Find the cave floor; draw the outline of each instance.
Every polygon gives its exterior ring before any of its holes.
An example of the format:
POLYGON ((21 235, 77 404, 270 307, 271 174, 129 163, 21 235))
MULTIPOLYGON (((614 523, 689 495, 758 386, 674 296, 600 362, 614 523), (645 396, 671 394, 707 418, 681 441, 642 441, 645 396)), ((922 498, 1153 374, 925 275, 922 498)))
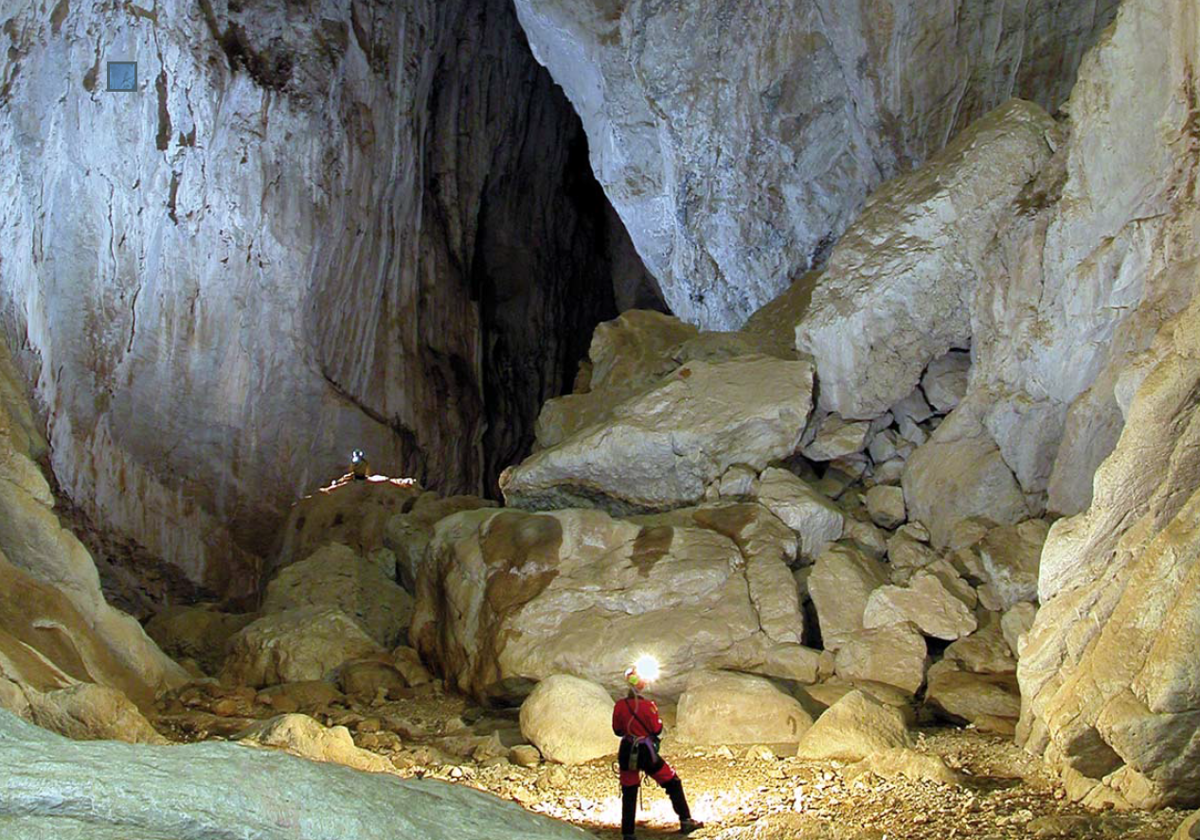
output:
MULTIPOLYGON (((1040 761, 1017 747, 1011 739, 966 728, 941 726, 916 729, 917 751, 937 755, 966 778, 965 786, 954 788, 926 781, 886 780, 868 773, 850 781, 842 763, 805 761, 765 745, 735 748, 683 748, 665 738, 662 751, 682 777, 695 816, 707 825, 690 836, 700 840, 916 840, 1051 838, 1169 840, 1187 813, 1168 809, 1155 812, 1092 811, 1067 801, 1064 789, 1040 761)), ((611 759, 573 767, 544 763, 524 768, 508 761, 508 747, 522 743, 515 710, 486 710, 430 684, 387 702, 361 703, 348 699, 306 711, 326 725, 346 725, 358 746, 389 758, 400 776, 434 778, 465 785, 511 800, 530 810, 579 825, 603 840, 619 839, 619 788, 611 759)), ((194 684, 183 692, 163 699, 152 721, 161 733, 176 743, 230 738, 254 721, 279 714, 279 709, 259 702, 253 689, 194 684)), ((677 837, 677 825, 665 794, 652 783, 644 784, 638 827, 639 838, 677 837)), ((670 728, 670 709, 663 710, 670 728)))

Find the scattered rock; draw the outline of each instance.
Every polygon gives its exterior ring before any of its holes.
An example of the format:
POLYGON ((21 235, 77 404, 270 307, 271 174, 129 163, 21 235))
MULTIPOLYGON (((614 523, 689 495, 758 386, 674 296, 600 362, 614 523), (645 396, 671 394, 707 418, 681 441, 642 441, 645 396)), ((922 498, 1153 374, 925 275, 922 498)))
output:
POLYGON ((925 700, 956 719, 974 723, 981 728, 998 729, 1004 734, 1013 734, 1021 709, 1021 701, 1015 674, 978 674, 960 670, 955 663, 943 660, 929 669, 925 700), (997 720, 1005 722, 997 725, 997 720))
POLYGON ((513 746, 509 751, 508 756, 511 763, 520 767, 536 767, 541 761, 541 755, 537 747, 527 744, 513 746))
POLYGON ((392 766, 387 760, 355 745, 349 730, 343 726, 326 728, 310 717, 299 714, 283 714, 258 723, 238 734, 234 740, 262 746, 279 748, 299 757, 340 764, 370 772, 391 772, 392 766))
POLYGON ((865 773, 872 773, 886 780, 905 778, 911 781, 928 781, 953 787, 963 786, 963 779, 960 774, 950 769, 939 756, 923 754, 909 748, 892 748, 873 753, 858 763, 847 768, 845 773, 848 780, 852 780, 865 773))
POLYGON ((866 447, 871 425, 868 421, 847 422, 839 414, 831 413, 824 416, 813 440, 803 448, 803 455, 811 461, 829 461, 863 451, 866 447))

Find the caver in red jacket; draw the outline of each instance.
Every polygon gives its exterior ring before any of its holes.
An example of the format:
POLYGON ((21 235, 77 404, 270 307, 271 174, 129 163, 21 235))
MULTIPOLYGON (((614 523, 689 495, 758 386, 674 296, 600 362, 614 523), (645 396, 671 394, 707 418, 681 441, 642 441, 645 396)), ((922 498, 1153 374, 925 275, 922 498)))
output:
POLYGON ((635 691, 630 691, 626 697, 616 702, 613 713, 613 732, 622 738, 618 754, 622 792, 622 832, 624 838, 633 838, 640 773, 644 772, 661 785, 668 794, 681 823, 681 831, 687 833, 702 825, 692 819, 680 780, 675 772, 658 754, 659 738, 663 729, 663 724, 655 703, 642 697, 635 691))

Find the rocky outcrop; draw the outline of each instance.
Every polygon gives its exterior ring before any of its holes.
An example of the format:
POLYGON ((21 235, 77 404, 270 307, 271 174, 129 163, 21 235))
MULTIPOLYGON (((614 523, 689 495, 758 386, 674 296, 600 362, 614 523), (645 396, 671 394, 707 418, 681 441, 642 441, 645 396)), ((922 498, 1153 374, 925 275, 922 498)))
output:
POLYGON ((1012 95, 1025 96, 1052 108, 1067 95, 1080 57, 1111 18, 1117 4, 1111 0, 1060 0, 1016 9, 995 0, 960 9, 910 2, 890 4, 884 13, 871 6, 822 1, 799 8, 789 4, 625 3, 600 5, 582 0, 517 0, 517 10, 534 52, 568 94, 591 140, 592 165, 650 271, 658 278, 670 309, 685 320, 711 328, 734 328, 803 270, 823 261, 830 245, 854 218, 869 193, 884 179, 928 157, 959 130, 1012 95))
POLYGON ((369 772, 389 772, 394 769, 387 759, 356 746, 348 729, 343 726, 325 727, 312 718, 301 714, 284 714, 257 723, 236 735, 234 740, 248 744, 280 749, 297 756, 315 761, 330 762, 369 772))
POLYGON ((805 429, 812 403, 812 368, 806 363, 748 354, 723 362, 691 361, 647 391, 613 407, 603 421, 583 429, 554 446, 538 452, 502 475, 500 485, 508 505, 536 510, 596 505, 618 515, 678 507, 702 501, 706 487, 736 463, 762 469, 772 460, 789 456, 796 448, 805 429))
MULTIPOLYGON (((1112 34, 1088 59, 1069 107, 1077 128, 1067 158, 1063 200, 1045 213, 1029 246, 1028 276, 1056 294, 1044 317, 1058 327, 1052 348, 1064 353, 1049 386, 1057 400, 1075 400, 1065 416, 1078 433, 1084 411, 1097 419, 1090 432, 1107 437, 1124 428, 1094 478, 1086 512, 1054 523, 1043 550, 1038 585, 1041 605, 1021 652, 1018 670, 1024 705, 1018 738, 1070 778, 1073 797, 1141 806, 1200 804, 1200 779, 1194 734, 1200 707, 1193 644, 1197 631, 1198 556, 1200 372, 1200 309, 1197 255, 1195 80, 1200 35, 1192 5, 1155 0, 1124 3, 1112 34), (1121 303, 1120 309, 1076 306, 1084 294, 1099 304, 1121 303), (1071 286, 1084 273, 1092 280, 1085 288, 1071 286), (1115 427, 1106 419, 1113 404, 1118 409, 1115 427), (1103 143, 1092 132, 1105 125, 1103 143)), ((1101 450, 1065 434, 1054 473, 1068 453, 1080 459, 1069 469, 1082 472, 1101 450)))
POLYGON ((623 288, 636 286, 642 268, 587 165, 587 138, 564 96, 531 57, 509 2, 341 5, 322 9, 274 0, 254 5, 219 1, 138 8, 18 2, 5 11, 2 62, 0 250, 5 254, 0 310, 50 419, 51 461, 63 490, 102 526, 120 531, 218 594, 247 594, 257 584, 255 567, 291 500, 341 472, 352 448, 363 447, 379 472, 412 476, 441 491, 493 492, 499 469, 525 454, 540 403, 565 390, 594 323, 614 316, 614 273, 623 288), (138 92, 106 92, 106 61, 138 60, 138 92))
POLYGON ((336 608, 316 606, 307 606, 270 614, 249 624, 230 639, 221 676, 223 681, 231 684, 258 687, 290 682, 327 679, 340 665, 355 659, 385 656, 383 649, 365 633, 359 623, 336 608))
POLYGON ((758 504, 719 504, 653 517, 617 521, 598 510, 562 510, 547 514, 486 510, 459 513, 440 521, 419 581, 412 635, 420 653, 441 670, 448 684, 480 697, 523 697, 537 681, 559 673, 576 675, 622 692, 624 669, 642 653, 652 653, 665 668, 654 690, 664 697, 678 696, 689 672, 709 665, 812 683, 825 668, 818 653, 799 645, 803 623, 796 590, 786 563, 786 547, 796 545, 790 531, 758 504))
POLYGON ((124 693, 140 707, 149 704, 158 689, 179 685, 187 674, 157 648, 134 619, 111 607, 104 599, 96 566, 84 546, 57 520, 51 489, 33 459, 44 456, 45 448, 3 341, 0 336, 0 473, 0 675, 17 685, 41 692, 66 688, 78 682, 97 683, 124 693))
POLYGON ((519 806, 458 785, 429 780, 404 780, 388 774, 366 774, 346 768, 224 742, 154 748, 107 742, 74 743, 31 726, 0 709, 0 762, 5 768, 5 784, 0 793, 0 816, 18 815, 15 837, 86 837, 90 840, 121 840, 130 836, 155 837, 257 836, 267 840, 288 840, 299 835, 316 840, 382 840, 399 836, 449 840, 514 840, 518 838, 584 840, 588 835, 580 829, 525 811, 519 806))

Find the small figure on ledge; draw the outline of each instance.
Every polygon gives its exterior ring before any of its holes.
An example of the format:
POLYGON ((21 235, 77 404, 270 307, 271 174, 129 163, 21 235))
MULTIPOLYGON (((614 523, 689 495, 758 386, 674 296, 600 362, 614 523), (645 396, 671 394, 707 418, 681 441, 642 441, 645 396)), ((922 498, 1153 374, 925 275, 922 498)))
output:
POLYGON ((352 454, 351 461, 351 472, 355 480, 366 480, 370 474, 370 468, 364 453, 361 449, 355 449, 352 454))

